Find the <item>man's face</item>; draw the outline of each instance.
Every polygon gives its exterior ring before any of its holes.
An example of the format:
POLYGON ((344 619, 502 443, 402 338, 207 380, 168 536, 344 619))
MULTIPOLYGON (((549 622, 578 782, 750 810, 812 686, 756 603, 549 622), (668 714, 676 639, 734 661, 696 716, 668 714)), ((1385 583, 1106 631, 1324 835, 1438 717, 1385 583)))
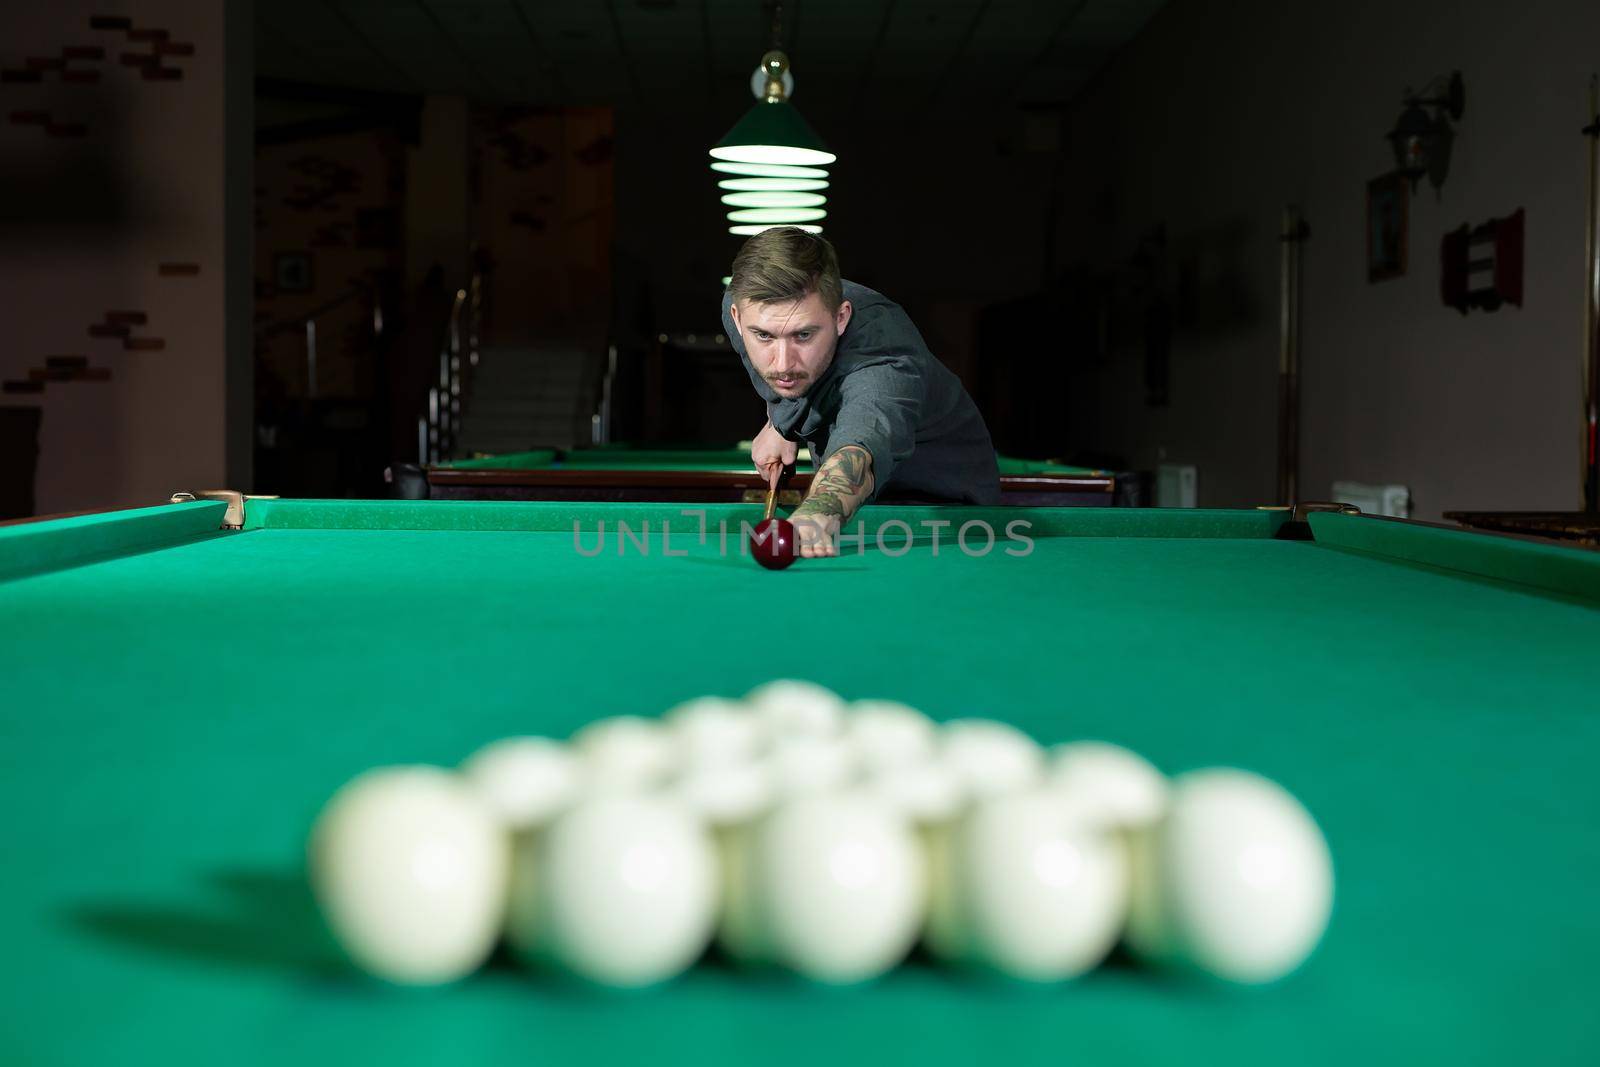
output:
POLYGON ((852 305, 847 301, 842 302, 837 312, 829 312, 819 293, 812 292, 799 301, 766 303, 745 302, 733 304, 732 317, 742 336, 749 358, 759 374, 780 397, 790 398, 803 396, 831 364, 838 342, 850 319, 852 305))

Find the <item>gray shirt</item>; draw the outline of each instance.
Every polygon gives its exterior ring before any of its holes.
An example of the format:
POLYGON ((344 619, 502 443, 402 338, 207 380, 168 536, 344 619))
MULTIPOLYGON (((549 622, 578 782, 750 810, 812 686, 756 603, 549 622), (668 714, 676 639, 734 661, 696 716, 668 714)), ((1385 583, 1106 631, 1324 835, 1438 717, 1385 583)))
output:
POLYGON ((730 315, 731 299, 725 291, 722 312, 724 326, 758 393, 766 402, 770 422, 788 440, 807 443, 817 467, 845 445, 859 445, 872 456, 874 488, 870 501, 887 491, 897 495, 984 504, 998 503, 999 483, 995 453, 984 420, 957 377, 933 356, 916 327, 899 306, 873 290, 845 280, 842 294, 853 306, 852 318, 838 343, 833 361, 802 398, 781 398, 752 366, 744 342, 730 315))

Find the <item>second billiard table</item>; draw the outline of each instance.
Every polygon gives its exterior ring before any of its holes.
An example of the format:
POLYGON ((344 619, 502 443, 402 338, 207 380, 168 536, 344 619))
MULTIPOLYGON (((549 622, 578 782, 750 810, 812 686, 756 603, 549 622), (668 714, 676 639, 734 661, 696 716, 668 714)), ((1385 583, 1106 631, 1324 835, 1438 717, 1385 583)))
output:
MULTIPOLYGON (((579 449, 541 449, 424 465, 394 464, 387 475, 395 496, 405 499, 468 500, 565 500, 631 502, 757 502, 764 498, 766 483, 753 467, 748 448, 660 448, 615 446, 579 449)), ((1107 506, 1136 504, 1139 480, 1108 471, 1049 461, 999 456, 1001 503, 1014 506, 1107 506)), ((798 503, 813 475, 807 452, 786 483, 780 501, 787 506, 798 503)))
POLYGON ((1596 649, 1600 647, 1600 554, 1359 515, 1119 509, 865 509, 863 551, 767 573, 719 540, 759 508, 567 503, 243 500, 194 502, 0 527, 0 808, 4 813, 0 938, 6 952, 0 1062, 23 1064, 433 1065, 659 1063, 808 1065, 833 1061, 942 1064, 1176 1063, 1258 1065, 1595 1063, 1600 1047, 1593 961, 1600 952, 1600 779, 1596 649), (836 989, 710 960, 663 988, 617 995, 500 961, 452 988, 404 991, 357 975, 330 944, 308 894, 302 861, 310 821, 339 784, 376 764, 455 764, 485 742, 520 733, 562 738, 596 716, 659 712, 702 693, 736 695, 776 676, 808 677, 848 696, 904 699, 938 718, 994 715, 1048 742, 1097 737, 1134 747, 1168 771, 1238 764, 1283 782, 1322 823, 1338 880, 1327 938, 1303 970, 1273 988, 1234 988, 1116 961, 1073 983, 1029 987, 916 959, 868 987, 836 989), (972 531, 974 522, 1000 528, 993 551, 972 531), (1030 548, 1004 534, 1022 521, 1030 548))
POLYGON ((1444 517, 1465 526, 1476 529, 1541 538, 1594 549, 1600 547, 1600 512, 1454 511, 1446 511, 1444 517))

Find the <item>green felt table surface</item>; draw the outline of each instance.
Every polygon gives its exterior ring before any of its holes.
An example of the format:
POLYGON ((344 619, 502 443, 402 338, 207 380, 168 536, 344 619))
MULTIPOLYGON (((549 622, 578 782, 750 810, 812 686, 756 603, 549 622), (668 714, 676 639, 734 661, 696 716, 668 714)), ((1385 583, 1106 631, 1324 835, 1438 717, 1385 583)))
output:
POLYGON ((867 550, 773 574, 719 551, 717 522, 749 520, 751 508, 709 507, 707 540, 679 507, 592 504, 251 501, 245 530, 220 533, 221 504, 198 503, 0 528, 0 810, 5 813, 0 939, 7 956, 0 1015, 0 1064, 783 1063, 923 1061, 937 1063, 1594 1063, 1600 1048, 1595 961, 1600 945, 1600 785, 1596 650, 1600 643, 1600 555, 1347 516, 1315 516, 1316 542, 1281 539, 1281 513, 1097 509, 867 509, 867 550), (938 717, 994 715, 1047 742, 1099 737, 1132 746, 1171 772, 1218 764, 1245 766, 1286 784, 1321 821, 1334 855, 1338 886, 1330 932, 1305 968, 1277 986, 1241 989, 1118 963, 1067 985, 1023 986, 917 961, 864 988, 825 989, 782 974, 704 965, 660 989, 618 995, 501 962, 452 987, 397 989, 352 973, 322 932, 302 879, 304 836, 320 805, 344 780, 376 764, 457 762, 483 743, 514 733, 562 736, 601 714, 652 714, 701 693, 737 694, 778 674, 814 679, 848 696, 904 699, 938 717), (1031 520, 1030 553, 968 557, 923 521, 1031 520), (620 521, 651 530, 648 555, 613 540, 620 521), (897 526, 880 547, 872 532, 895 518, 919 531, 904 553, 897 526))
MULTIPOLYGON (((453 461, 442 465, 451 469, 470 470, 566 469, 573 470, 612 470, 619 469, 661 471, 750 470, 751 464, 748 449, 729 448, 711 449, 609 447, 567 450, 543 449, 508 453, 453 461)), ((1044 460, 1023 459, 1003 456, 996 457, 1001 475, 1046 474, 1083 475, 1102 473, 1092 469, 1044 460)), ((809 463, 800 463, 801 468, 809 467, 809 463)))

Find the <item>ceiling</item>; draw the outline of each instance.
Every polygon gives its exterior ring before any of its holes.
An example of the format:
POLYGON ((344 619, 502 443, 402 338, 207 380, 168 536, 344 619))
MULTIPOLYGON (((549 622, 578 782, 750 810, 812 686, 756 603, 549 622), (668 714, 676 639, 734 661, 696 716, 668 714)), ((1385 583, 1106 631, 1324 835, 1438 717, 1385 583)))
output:
MULTIPOLYGON (((774 36, 771 0, 273 0, 257 4, 257 74, 264 78, 392 92, 462 94, 475 99, 549 105, 611 104, 631 110, 662 113, 690 108, 733 114, 749 105, 748 79, 774 36)), ((924 117, 950 111, 1061 104, 1071 99, 1150 18, 1165 0, 784 0, 782 37, 796 76, 795 104, 808 116, 924 117)))

